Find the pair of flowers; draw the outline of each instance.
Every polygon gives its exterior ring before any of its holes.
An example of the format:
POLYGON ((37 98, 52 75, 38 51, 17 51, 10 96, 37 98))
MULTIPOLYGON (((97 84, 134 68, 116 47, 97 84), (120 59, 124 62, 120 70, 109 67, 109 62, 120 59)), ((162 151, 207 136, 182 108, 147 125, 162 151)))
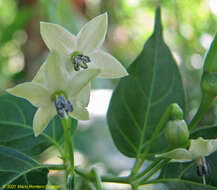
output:
POLYGON ((117 78, 125 76, 128 74, 124 67, 111 55, 101 50, 102 45, 105 39, 108 23, 107 12, 96 17, 83 26, 81 30, 76 36, 69 32, 61 26, 56 24, 41 22, 40 27, 40 31, 43 39, 50 51, 50 53, 46 61, 42 65, 32 82, 26 82, 18 85, 6 91, 16 96, 21 97, 26 99, 38 108, 33 120, 33 128, 35 136, 40 135, 53 117, 58 114, 62 117, 67 117, 69 116, 79 120, 86 120, 90 118, 86 108, 89 102, 90 90, 90 81, 97 76, 101 78, 117 78))
MULTIPOLYGON (((107 13, 105 13, 96 17, 87 23, 76 36, 72 34, 59 25, 49 23, 41 22, 40 28, 42 37, 51 52, 45 62, 41 67, 32 82, 27 82, 7 90, 7 92, 19 97, 25 98, 38 108, 33 120, 33 128, 35 136, 38 136, 46 127, 51 119, 58 114, 62 117, 67 117, 68 115, 79 120, 87 120, 89 117, 88 112, 86 108, 89 102, 90 90, 89 82, 97 76, 103 78, 117 78, 125 76, 128 74, 119 61, 109 54, 101 50, 102 45, 104 41, 107 30, 107 13)), ((156 156, 170 158, 174 161, 182 162, 194 160, 200 160, 217 150, 217 140, 206 140, 199 138, 191 141, 190 149, 178 148, 168 152, 156 156)))

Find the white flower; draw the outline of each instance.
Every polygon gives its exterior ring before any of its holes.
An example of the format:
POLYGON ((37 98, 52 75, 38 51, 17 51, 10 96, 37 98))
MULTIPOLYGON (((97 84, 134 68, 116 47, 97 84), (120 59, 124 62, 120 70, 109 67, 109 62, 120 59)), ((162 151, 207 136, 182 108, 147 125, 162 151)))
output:
POLYGON ((90 69, 86 71, 77 72, 73 76, 69 76, 64 67, 61 67, 62 57, 55 51, 51 51, 51 52, 46 61, 46 64, 44 64, 36 75, 35 79, 31 82, 26 82, 18 85, 13 88, 7 90, 7 92, 16 96, 21 97, 26 99, 39 109, 35 113, 33 121, 33 128, 35 136, 38 136, 47 126, 50 121, 54 116, 58 114, 62 117, 67 117, 68 115, 74 118, 81 120, 85 120, 89 119, 89 114, 85 107, 87 106, 89 99, 89 94, 83 94, 82 91, 85 86, 85 89, 90 80, 94 78, 100 71, 96 69, 90 69))
POLYGON ((200 138, 194 140, 194 139, 191 140, 189 149, 179 148, 173 150, 168 152, 156 155, 156 157, 163 157, 173 159, 170 161, 175 162, 186 162, 203 158, 211 154, 216 151, 217 151, 217 139, 214 139, 206 140, 200 137, 200 138))
POLYGON ((107 18, 107 12, 98 16, 86 23, 80 31, 76 36, 71 33, 59 25, 45 22, 41 22, 40 27, 40 31, 43 39, 50 50, 55 50, 66 57, 66 67, 69 68, 69 67, 73 68, 77 71, 81 69, 93 68, 100 69, 98 77, 103 78, 117 78, 129 75, 125 69, 117 59, 110 54, 106 52, 101 49, 107 32, 108 19, 107 18))

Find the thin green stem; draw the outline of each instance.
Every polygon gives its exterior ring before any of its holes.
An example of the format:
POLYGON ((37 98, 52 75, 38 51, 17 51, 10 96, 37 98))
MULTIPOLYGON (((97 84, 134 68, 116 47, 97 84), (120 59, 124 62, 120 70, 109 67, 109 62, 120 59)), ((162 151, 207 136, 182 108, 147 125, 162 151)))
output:
POLYGON ((161 159, 165 159, 164 158, 160 158, 152 162, 150 166, 149 166, 143 171, 137 175, 136 174, 135 178, 131 178, 134 180, 136 180, 144 176, 150 171, 158 164, 163 160, 161 159))
MULTIPOLYGON (((101 176, 101 180, 104 182, 118 183, 129 184, 130 178, 128 177, 113 177, 105 176, 101 176)), ((75 172, 79 175, 90 181, 93 181, 91 182, 95 181, 95 177, 91 175, 85 171, 77 168, 75 168, 75 172)))
POLYGON ((138 173, 139 168, 140 169, 144 162, 148 153, 150 150, 152 145, 156 139, 165 123, 168 119, 169 115, 170 117, 171 108, 172 110, 172 105, 170 105, 166 110, 160 120, 156 127, 154 132, 150 140, 150 144, 149 142, 148 146, 145 151, 142 155, 141 159, 137 159, 133 169, 132 172, 132 174, 138 173))
POLYGON ((62 123, 64 130, 65 140, 64 149, 65 153, 64 151, 65 156, 69 159, 70 164, 69 173, 72 174, 74 173, 74 152, 73 148, 72 139, 70 131, 70 127, 71 119, 69 118, 62 118, 61 121, 62 119, 62 123))
POLYGON ((45 164, 44 167, 46 167, 50 170, 65 170, 66 168, 66 166, 62 164, 58 165, 52 164, 45 164))
POLYGON ((154 168, 146 175, 148 176, 146 176, 141 180, 137 183, 135 184, 138 186, 142 185, 143 183, 147 181, 157 172, 171 160, 169 159, 165 159, 162 161, 154 168))
POLYGON ((131 185, 132 189, 133 190, 138 190, 138 186, 134 185, 131 185))
POLYGON ((101 178, 97 172, 95 168, 94 169, 93 167, 92 172, 95 178, 96 184, 96 189, 99 190, 103 190, 102 187, 101 178))
POLYGON ((207 94, 203 94, 202 98, 201 103, 196 114, 195 114, 188 127, 189 127, 190 132, 191 131, 195 128, 202 118, 207 111, 208 109, 212 104, 215 99, 216 98, 207 94))

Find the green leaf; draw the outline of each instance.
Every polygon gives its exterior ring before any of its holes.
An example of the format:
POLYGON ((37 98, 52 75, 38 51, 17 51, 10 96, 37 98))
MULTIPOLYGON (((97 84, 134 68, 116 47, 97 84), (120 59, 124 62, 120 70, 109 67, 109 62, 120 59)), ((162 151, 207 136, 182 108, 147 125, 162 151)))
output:
MULTIPOLYGON (((0 187, 5 186, 10 184, 13 185, 14 189, 22 189, 17 187, 19 186, 17 185, 40 185, 42 186, 41 190, 45 189, 45 184, 46 186, 47 182, 48 169, 44 167, 37 162, 26 155, 24 154, 9 148, 2 146, 0 146, 0 187)), ((5 189, 12 189, 8 187, 9 188, 2 188, 5 189)), ((23 189, 27 189, 29 188, 25 188, 23 189)), ((30 188, 28 189, 32 189, 34 188, 30 188)))
POLYGON ((163 179, 161 180, 156 180, 155 183, 163 183, 167 186, 169 190, 216 190, 217 188, 214 186, 209 185, 205 185, 201 183, 193 182, 188 180, 174 179, 163 179))
POLYGON ((214 40, 213 40, 211 45, 207 53, 204 63, 204 71, 207 72, 217 72, 217 63, 216 65, 217 57, 217 35, 216 33, 214 40))
MULTIPOLYGON (((175 102, 179 104, 184 111, 185 105, 185 96, 181 76, 175 61, 169 49, 163 40, 162 28, 160 18, 160 8, 158 8, 156 12, 155 27, 152 35, 145 44, 141 53, 131 65, 128 70, 129 76, 121 79, 113 94, 107 116, 110 131, 114 142, 120 152, 130 157, 135 157, 140 150, 145 148, 156 126, 166 109, 170 104, 175 102)), ((156 153, 163 150, 166 146, 166 142, 162 133, 161 138, 157 139, 155 144, 152 146, 151 153, 156 153)))
MULTIPOLYGON (((56 117, 52 120, 44 132, 36 138, 33 133, 32 124, 33 118, 36 108, 24 99, 20 98, 7 94, 0 96, 0 103, 1 107, 0 112, 0 145, 2 145, 13 148, 30 155, 35 155, 39 154, 52 145, 58 145, 62 143, 64 137, 60 119, 56 117)), ((73 120, 71 130, 72 128, 72 134, 77 126, 77 120, 73 120)))
POLYGON ((212 125, 214 126, 207 126, 199 128, 193 131, 191 135, 191 138, 195 139, 199 137, 203 137, 205 139, 213 139, 217 138, 217 125, 212 125))

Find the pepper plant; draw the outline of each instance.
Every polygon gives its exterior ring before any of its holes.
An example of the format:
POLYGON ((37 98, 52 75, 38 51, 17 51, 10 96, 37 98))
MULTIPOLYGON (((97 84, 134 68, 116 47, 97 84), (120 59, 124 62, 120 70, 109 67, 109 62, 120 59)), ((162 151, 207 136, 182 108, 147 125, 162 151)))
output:
POLYGON ((48 172, 54 170, 64 171, 65 177, 65 190, 87 190, 91 189, 102 190, 105 182, 127 184, 133 190, 137 190, 151 184, 163 184, 172 190, 176 189, 204 190, 217 189, 217 170, 216 166, 217 154, 217 126, 200 126, 199 122, 214 102, 217 94, 217 36, 213 41, 204 61, 204 68, 201 80, 202 98, 197 112, 191 121, 186 121, 186 111, 185 93, 181 75, 177 64, 163 38, 163 30, 161 22, 161 10, 157 7, 153 33, 144 46, 142 51, 126 71, 122 64, 115 58, 101 49, 107 30, 107 13, 98 16, 86 24, 77 35, 72 34, 59 25, 41 22, 41 35, 50 51, 47 59, 31 82, 25 82, 5 91, 9 92, 0 97, 0 184, 2 189, 39 189, 48 189, 48 172), (77 166, 74 160, 73 138, 76 134, 77 120, 89 120, 89 115, 87 109, 90 93, 90 81, 96 77, 103 78, 121 78, 113 93, 107 115, 108 126, 114 143, 119 151, 126 156, 131 157, 135 162, 129 175, 124 177, 114 176, 100 176, 95 168, 88 170, 77 166), (61 165, 47 164, 42 164, 32 158, 46 150, 51 144, 55 146, 62 161, 61 165), (79 179, 93 185, 84 187, 79 184, 79 179), (143 167, 146 160, 152 161, 148 167, 143 167), (153 177, 157 172, 161 172, 158 177, 153 177))

